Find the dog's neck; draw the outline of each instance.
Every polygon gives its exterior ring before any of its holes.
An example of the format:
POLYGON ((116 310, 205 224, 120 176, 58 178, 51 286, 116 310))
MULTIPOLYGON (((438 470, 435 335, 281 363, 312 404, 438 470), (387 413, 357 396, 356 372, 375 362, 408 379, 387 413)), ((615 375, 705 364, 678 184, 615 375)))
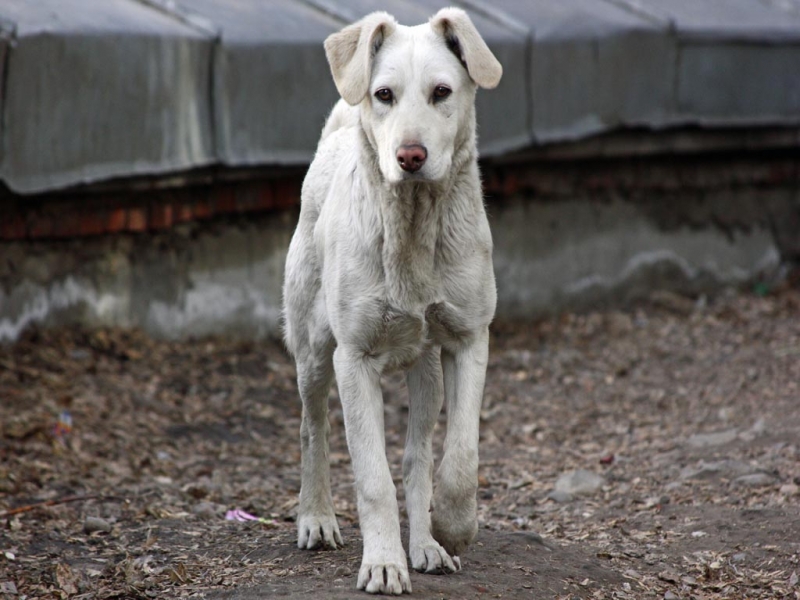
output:
POLYGON ((382 226, 382 258, 389 302, 399 308, 423 307, 437 299, 438 278, 436 274, 437 251, 441 234, 443 212, 449 210, 458 210, 462 208, 452 204, 459 198, 455 188, 461 179, 472 176, 476 156, 470 143, 461 144, 454 154, 452 167, 446 180, 439 182, 414 182, 388 183, 380 171, 377 155, 362 130, 361 151, 363 155, 363 164, 367 166, 365 176, 371 180, 370 189, 377 190, 377 198, 366 199, 377 204, 382 226))

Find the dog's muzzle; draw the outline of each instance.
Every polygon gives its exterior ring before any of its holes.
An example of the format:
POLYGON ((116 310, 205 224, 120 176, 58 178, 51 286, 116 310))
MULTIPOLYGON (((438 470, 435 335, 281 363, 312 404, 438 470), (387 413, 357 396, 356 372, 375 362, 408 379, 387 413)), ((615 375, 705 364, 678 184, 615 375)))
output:
POLYGON ((414 173, 420 170, 424 164, 427 158, 427 150, 424 146, 417 144, 411 144, 407 145, 401 145, 396 152, 396 157, 399 165, 403 171, 410 173, 414 173))

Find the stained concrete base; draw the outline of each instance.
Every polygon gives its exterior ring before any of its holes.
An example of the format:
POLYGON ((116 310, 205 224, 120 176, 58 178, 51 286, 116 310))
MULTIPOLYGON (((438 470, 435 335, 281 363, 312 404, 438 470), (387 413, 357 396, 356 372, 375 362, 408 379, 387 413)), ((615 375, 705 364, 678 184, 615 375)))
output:
MULTIPOLYGON (((157 337, 175 338, 221 334, 252 338, 279 334, 282 274, 285 257, 297 211, 285 211, 242 220, 181 226, 167 233, 57 241, 9 242, 0 244, 0 341, 15 340, 27 326, 78 323, 90 326, 138 327, 157 337)), ((531 318, 567 309, 585 309, 602 304, 618 304, 646 296, 658 288, 697 294, 777 276, 784 258, 768 217, 756 218, 746 227, 722 228, 713 217, 701 222, 664 224, 644 205, 620 200, 589 202, 581 199, 538 202, 520 196, 488 204, 495 242, 495 266, 499 293, 498 318, 531 318)), ((757 212, 765 200, 754 195, 737 201, 753 204, 745 209, 757 212)))
POLYGON ((686 224, 668 227, 661 225, 645 210, 633 203, 618 201, 599 203, 576 201, 533 203, 519 199, 505 203, 501 210, 492 210, 495 248, 495 267, 498 289, 498 316, 524 318, 566 309, 585 310, 599 305, 622 304, 645 297, 660 288, 690 294, 712 293, 728 286, 737 286, 765 278, 772 279, 779 275, 782 259, 780 249, 767 220, 753 224, 747 229, 723 229, 709 222, 702 227, 686 224))

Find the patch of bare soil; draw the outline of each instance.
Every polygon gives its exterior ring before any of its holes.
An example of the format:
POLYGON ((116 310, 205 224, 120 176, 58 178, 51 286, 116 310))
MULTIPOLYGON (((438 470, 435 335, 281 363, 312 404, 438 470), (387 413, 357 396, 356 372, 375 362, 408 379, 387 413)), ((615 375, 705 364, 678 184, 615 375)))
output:
MULTIPOLYGON (((663 293, 641 308, 495 326, 482 421, 479 538, 463 558, 463 571, 451 576, 412 575, 415 596, 427 598, 800 598, 800 291, 788 288, 764 298, 731 294, 706 305, 663 293)), ((238 343, 230 341, 158 342, 131 331, 36 330, 0 353, 0 599, 200 598, 238 600, 273 597, 352 598, 361 554, 353 485, 336 391, 331 401, 331 458, 335 500, 347 547, 341 552, 301 552, 295 548, 294 525, 299 487, 299 405, 292 363, 276 342, 238 343), (241 522, 224 519, 227 511, 238 507, 262 520, 241 522)), ((401 376, 386 378, 387 449, 402 502, 400 463, 405 432, 406 398, 401 376)))

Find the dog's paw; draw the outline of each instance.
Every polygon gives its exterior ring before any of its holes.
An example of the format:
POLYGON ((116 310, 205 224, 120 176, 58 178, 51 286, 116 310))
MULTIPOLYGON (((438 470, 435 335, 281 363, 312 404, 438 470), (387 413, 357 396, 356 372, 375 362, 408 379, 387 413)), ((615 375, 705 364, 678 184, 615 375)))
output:
POLYGON ((476 498, 472 495, 462 496, 441 494, 438 489, 434 497, 432 517, 432 531, 434 539, 444 548, 449 555, 455 557, 460 556, 475 537, 478 529, 477 518, 477 505, 476 498))
POLYGON ((452 558, 441 545, 431 538, 428 543, 412 546, 410 553, 412 568, 419 572, 423 572, 431 574, 446 574, 455 572, 460 570, 460 561, 457 556, 452 558))
POLYGON ((365 563, 361 565, 358 577, 357 588, 362 589, 369 593, 399 595, 403 593, 411 593, 412 589, 407 565, 398 563, 376 564, 365 563))
POLYGON ((314 549, 319 548, 336 549, 344 545, 342 539, 335 516, 325 516, 307 515, 299 517, 298 522, 298 547, 301 549, 314 549))

